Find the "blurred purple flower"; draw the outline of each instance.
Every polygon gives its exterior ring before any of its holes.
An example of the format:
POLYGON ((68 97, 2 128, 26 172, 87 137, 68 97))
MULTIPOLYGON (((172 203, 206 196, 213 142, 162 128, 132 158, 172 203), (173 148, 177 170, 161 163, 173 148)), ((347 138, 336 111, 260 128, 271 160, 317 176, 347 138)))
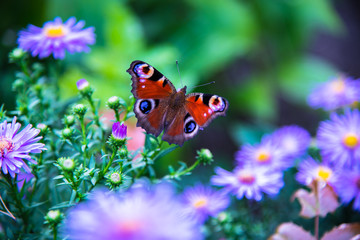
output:
POLYGON ((117 139, 121 139, 121 140, 126 138, 127 134, 127 126, 124 124, 119 123, 121 122, 115 122, 112 127, 112 133, 113 137, 117 139))
POLYGON ((335 183, 335 184, 334 188, 341 200, 341 202, 347 204, 354 200, 353 204, 353 208, 359 211, 360 211, 360 173, 359 169, 355 169, 357 170, 344 170, 339 176, 339 177, 335 183))
POLYGON ((28 153, 39 153, 43 150, 46 150, 43 143, 36 143, 43 137, 36 137, 40 131, 39 129, 32 128, 32 125, 27 125, 21 132, 17 133, 22 124, 16 123, 16 117, 14 117, 12 123, 8 123, 5 121, 0 124, 0 166, 4 174, 8 173, 14 178, 16 174, 20 173, 22 168, 25 172, 29 173, 32 171, 24 161, 24 159, 34 164, 38 163, 30 157, 28 153))
POLYGON ((311 141, 311 137, 309 133, 304 129, 300 127, 295 125, 285 126, 280 128, 273 133, 271 137, 275 143, 277 143, 283 154, 291 158, 296 158, 302 156, 306 151, 311 141))
POLYGON ((35 176, 31 173, 29 173, 21 171, 20 172, 16 174, 17 186, 19 191, 21 191, 22 187, 23 187, 24 183, 29 181, 35 176))
POLYGON ((311 93, 308 98, 308 102, 311 107, 315 108, 322 108, 325 110, 333 110, 342 107, 350 105, 360 100, 360 80, 355 80, 349 77, 347 78, 341 76, 337 78, 322 84, 311 93))
POLYGON ((211 184, 219 186, 224 186, 224 190, 228 192, 232 192, 238 199, 242 199, 244 197, 258 201, 262 199, 264 193, 271 195, 277 195, 284 184, 282 177, 283 177, 282 172, 273 170, 269 168, 261 167, 255 167, 248 165, 241 168, 237 168, 232 172, 227 171, 219 167, 215 168, 216 175, 211 178, 211 184))
POLYGON ((95 43, 94 27, 90 27, 83 29, 85 22, 83 21, 76 22, 76 18, 72 17, 63 23, 61 17, 56 17, 53 21, 49 21, 44 24, 42 28, 30 24, 27 29, 19 32, 18 44, 21 49, 31 52, 32 56, 39 56, 39 58, 44 58, 53 54, 55 59, 63 59, 65 56, 65 50, 71 53, 78 52, 89 52, 90 48, 86 45, 91 45, 95 43))
POLYGON ((185 189, 183 193, 183 200, 186 207, 186 212, 192 216, 200 223, 205 222, 209 216, 215 217, 218 213, 222 211, 228 207, 230 203, 229 198, 225 193, 221 191, 217 191, 207 186, 200 185, 196 185, 195 187, 185 189))
POLYGON ((278 169, 283 170, 292 166, 293 162, 293 158, 286 156, 284 151, 279 147, 278 143, 273 141, 273 140, 270 136, 266 136, 262 138, 261 143, 254 145, 247 145, 243 146, 241 150, 236 153, 235 158, 239 166, 252 165, 261 167, 261 166, 274 169, 278 169))
POLYGON ((82 90, 89 86, 89 82, 85 79, 81 79, 79 80, 78 80, 76 84, 78 89, 78 90, 82 90))
POLYGON ((352 110, 346 109, 344 115, 340 115, 336 113, 332 113, 329 120, 321 122, 317 134, 317 143, 319 147, 324 158, 325 159, 341 167, 343 166, 352 167, 359 164, 360 154, 360 114, 358 110, 352 110))
POLYGON ((313 158, 309 157, 309 158, 301 162, 298 168, 298 172, 295 177, 297 181, 304 185, 308 185, 310 184, 315 180, 316 180, 321 183, 325 183, 331 185, 329 186, 333 186, 335 181, 337 180, 338 172, 326 162, 320 163, 315 161, 313 158))
POLYGON ((70 211, 64 226, 64 235, 70 239, 76 239, 99 240, 105 239, 110 240, 124 239, 131 240, 155 240, 162 239, 185 240, 191 240, 202 239, 199 230, 200 226, 193 220, 188 215, 184 214, 184 206, 174 197, 173 190, 169 185, 160 184, 153 189, 147 189, 143 186, 134 187, 129 191, 124 193, 118 194, 111 192, 94 192, 91 199, 78 205, 70 211))

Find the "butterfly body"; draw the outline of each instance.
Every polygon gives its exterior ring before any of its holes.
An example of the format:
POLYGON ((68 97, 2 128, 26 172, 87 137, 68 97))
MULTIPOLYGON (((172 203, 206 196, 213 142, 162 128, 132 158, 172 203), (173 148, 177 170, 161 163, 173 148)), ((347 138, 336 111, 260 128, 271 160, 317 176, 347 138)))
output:
POLYGON ((131 63, 130 67, 127 71, 132 77, 132 93, 137 100, 134 105, 134 113, 138 120, 137 126, 144 128, 148 132, 158 137, 163 130, 164 132, 162 139, 170 143, 181 145, 187 140, 195 136, 199 130, 206 126, 217 116, 224 115, 228 107, 228 103, 226 99, 213 94, 193 93, 186 95, 186 86, 177 91, 171 82, 167 78, 154 68, 145 62, 139 61, 135 61, 131 63))

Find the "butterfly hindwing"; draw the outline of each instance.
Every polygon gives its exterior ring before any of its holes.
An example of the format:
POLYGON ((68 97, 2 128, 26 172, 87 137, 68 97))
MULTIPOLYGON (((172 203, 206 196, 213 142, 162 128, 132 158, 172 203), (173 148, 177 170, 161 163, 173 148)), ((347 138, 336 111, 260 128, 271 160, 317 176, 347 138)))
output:
POLYGON ((226 111, 228 107, 228 102, 226 99, 216 95, 211 94, 197 93, 191 93, 186 96, 185 108, 190 114, 198 125, 201 127, 205 127, 209 125, 212 120, 218 116, 222 116, 226 115, 226 111))
POLYGON ((157 137, 161 133, 164 128, 164 123, 166 112, 167 107, 166 106, 166 100, 162 99, 138 99, 135 103, 134 108, 134 112, 138 120, 137 125, 145 129, 149 133, 150 133, 157 137))
POLYGON ((179 145, 182 146, 185 141, 193 137, 197 134, 199 129, 199 125, 195 122, 192 116, 183 108, 181 112, 178 113, 174 119, 171 124, 164 129, 164 133, 162 139, 170 143, 174 143, 179 145))

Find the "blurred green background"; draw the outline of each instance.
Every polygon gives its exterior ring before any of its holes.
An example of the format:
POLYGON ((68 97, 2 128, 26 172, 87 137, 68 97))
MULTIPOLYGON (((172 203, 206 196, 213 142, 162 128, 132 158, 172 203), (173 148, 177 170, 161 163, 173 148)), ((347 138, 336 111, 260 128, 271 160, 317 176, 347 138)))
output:
POLYGON ((244 143, 256 143, 263 133, 269 132, 279 126, 291 124, 297 124, 307 129, 314 135, 319 122, 325 115, 320 111, 314 111, 307 106, 306 97, 317 84, 341 73, 357 77, 360 73, 359 16, 360 5, 358 1, 294 0, 186 0, 176 1, 154 0, 150 1, 92 0, 85 1, 77 0, 16 0, 3 2, 0 11, 0 103, 5 103, 5 108, 11 111, 15 106, 15 97, 10 87, 14 79, 15 65, 9 64, 7 56, 10 50, 17 46, 16 41, 18 31, 27 27, 29 23, 39 26, 57 16, 65 20, 72 16, 86 21, 86 26, 96 26, 97 43, 89 54, 68 55, 62 65, 60 77, 61 94, 64 99, 76 96, 76 81, 81 78, 86 78, 96 89, 95 97, 101 98, 103 108, 106 100, 115 94, 127 100, 130 95, 130 76, 125 72, 133 60, 144 60, 153 65, 171 80, 177 88, 181 87, 180 78, 174 61, 179 60, 182 82, 189 87, 213 81, 217 83, 193 89, 198 92, 213 93, 228 98, 230 105, 227 116, 218 118, 195 138, 185 143, 184 148, 175 150, 168 158, 160 163, 180 160, 192 162, 196 149, 205 147, 213 151, 218 165, 229 166, 233 165, 233 153, 244 143))

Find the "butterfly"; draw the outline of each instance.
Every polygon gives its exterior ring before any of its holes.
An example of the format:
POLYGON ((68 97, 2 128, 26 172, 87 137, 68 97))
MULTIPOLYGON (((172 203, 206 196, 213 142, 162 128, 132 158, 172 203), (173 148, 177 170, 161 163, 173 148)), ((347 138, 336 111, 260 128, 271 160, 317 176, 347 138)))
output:
POLYGON ((138 120, 137 125, 143 128, 148 133, 152 134, 157 137, 163 130, 164 132, 162 139, 170 144, 174 143, 182 146, 185 141, 195 136, 199 130, 209 125, 212 120, 218 116, 225 116, 229 103, 226 99, 216 95, 201 93, 191 93, 186 95, 186 86, 177 91, 172 83, 162 74, 152 66, 142 61, 133 61, 127 71, 132 77, 132 89, 131 91, 136 99, 134 106, 134 111, 135 115, 138 120))

